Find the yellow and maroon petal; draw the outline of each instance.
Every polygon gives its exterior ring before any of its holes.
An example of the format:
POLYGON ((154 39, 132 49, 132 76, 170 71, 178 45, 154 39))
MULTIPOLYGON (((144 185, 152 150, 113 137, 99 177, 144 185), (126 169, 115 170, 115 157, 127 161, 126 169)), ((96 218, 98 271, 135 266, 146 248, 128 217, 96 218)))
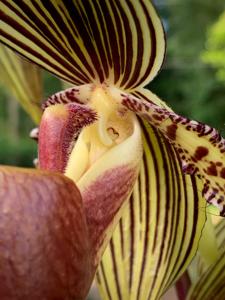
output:
POLYGON ((0 173, 0 226, 1 230, 0 257, 1 266, 0 271, 0 299, 20 299, 28 300, 51 299, 86 299, 95 271, 91 259, 91 250, 88 232, 81 195, 73 182, 64 176, 50 172, 0 166, 0 173))
POLYGON ((95 0, 79 1, 14 1, 8 1, 2 0, 0 4, 0 40, 4 43, 24 56, 62 78, 77 85, 95 82, 107 82, 125 89, 131 89, 138 86, 144 86, 157 74, 163 62, 165 51, 165 41, 163 29, 161 22, 157 15, 153 5, 150 0, 134 1, 105 0, 100 2, 95 0))
POLYGON ((36 124, 40 123, 41 113, 42 115, 41 107, 42 93, 41 74, 41 70, 36 66, 28 62, 17 55, 2 45, 0 47, 0 66, 1 72, 0 81, 2 81, 4 85, 14 96, 16 100, 20 102, 21 105, 24 109, 31 117, 36 124))
POLYGON ((221 136, 217 130, 197 121, 193 121, 179 115, 168 109, 145 100, 146 95, 148 95, 147 90, 141 89, 134 96, 123 93, 121 93, 121 101, 125 107, 135 112, 142 117, 159 130, 175 148, 182 162, 182 168, 184 173, 198 176, 204 184, 202 191, 202 193, 208 202, 218 207, 221 215, 225 215, 225 140, 221 136))
POLYGON ((197 251, 198 244, 205 221, 205 202, 199 191, 201 184, 199 179, 189 175, 183 176, 182 168, 176 152, 161 133, 152 126, 142 122, 144 154, 139 177, 129 202, 128 208, 117 226, 112 239, 104 254, 96 275, 96 279, 103 299, 125 300, 146 299, 160 299, 165 292, 186 269, 197 251))

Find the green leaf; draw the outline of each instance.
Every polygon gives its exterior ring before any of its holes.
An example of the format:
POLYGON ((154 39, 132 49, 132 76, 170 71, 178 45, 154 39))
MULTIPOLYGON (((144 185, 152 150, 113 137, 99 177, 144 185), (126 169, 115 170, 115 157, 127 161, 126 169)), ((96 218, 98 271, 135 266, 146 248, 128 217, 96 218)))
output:
POLYGON ((126 300, 139 299, 160 299, 163 294, 184 271, 187 267, 197 251, 198 244, 205 221, 205 214, 204 201, 200 196, 201 182, 192 176, 182 174, 180 162, 173 148, 159 132, 149 125, 142 122, 144 150, 144 155, 140 174, 129 203, 129 207, 120 221, 100 264, 96 277, 99 288, 103 299, 122 299, 126 300))

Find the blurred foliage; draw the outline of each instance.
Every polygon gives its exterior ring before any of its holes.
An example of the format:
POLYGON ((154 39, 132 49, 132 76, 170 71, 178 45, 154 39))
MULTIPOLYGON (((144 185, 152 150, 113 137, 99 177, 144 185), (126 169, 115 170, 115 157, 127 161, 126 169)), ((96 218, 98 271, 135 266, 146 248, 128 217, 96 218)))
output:
POLYGON ((208 33, 207 37, 206 46, 207 47, 202 56, 204 62, 208 63, 214 67, 218 70, 217 73, 218 79, 222 81, 225 85, 225 10, 220 16, 217 22, 215 22, 209 30, 208 33))
MULTIPOLYGON (((154 0, 164 21, 168 44, 166 59, 163 68, 161 72, 148 87, 171 106, 175 111, 189 117, 209 124, 219 129, 223 136, 225 136, 225 85, 216 78, 216 70, 207 64, 202 59, 202 54, 209 45, 209 36, 213 36, 215 32, 211 27, 218 19, 225 7, 225 0, 154 0)), ((30 131, 34 126, 27 115, 23 112, 21 108, 15 107, 16 103, 10 93, 9 94, 3 86, 0 89, 0 164, 11 164, 25 166, 29 165, 32 166, 32 159, 36 157, 36 146, 34 142, 28 138, 30 131)), ((44 100, 50 95, 62 89, 62 85, 59 80, 46 72, 44 72, 44 100)))
MULTIPOLYGON (((37 146, 35 142, 29 138, 29 134, 32 128, 36 127, 36 126, 31 119, 20 106, 18 106, 11 92, 10 92, 3 83, 0 87, 0 164, 4 164, 28 167, 33 167, 33 159, 37 157, 37 146)), ((45 99, 50 95, 60 90, 62 85, 60 80, 48 73, 44 71, 43 74, 43 78, 44 92, 43 90, 44 99, 37 99, 41 102, 45 99)), ((2 72, 0 75, 3 76, 2 72)))

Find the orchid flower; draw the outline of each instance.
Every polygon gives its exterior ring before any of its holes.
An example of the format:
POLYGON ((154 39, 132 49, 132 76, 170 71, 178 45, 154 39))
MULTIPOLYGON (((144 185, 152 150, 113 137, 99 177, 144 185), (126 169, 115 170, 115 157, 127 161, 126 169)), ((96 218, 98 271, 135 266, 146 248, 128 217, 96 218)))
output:
POLYGON ((95 274, 104 299, 158 299, 185 270, 196 253, 205 219, 205 199, 211 205, 217 206, 221 215, 225 215, 225 141, 216 130, 196 121, 192 121, 175 113, 159 98, 144 87, 156 76, 162 65, 165 54, 165 37, 161 22, 151 2, 147 0, 107 1, 73 1, 1 0, 0 5, 0 40, 5 44, 30 60, 75 86, 49 97, 43 106, 44 111, 39 130, 39 169, 35 170, 1 167, 0 185, 3 191, 1 213, 4 217, 1 221, 3 244, 1 259, 4 268, 0 268, 0 297, 11 299, 41 299, 85 299, 95 274))

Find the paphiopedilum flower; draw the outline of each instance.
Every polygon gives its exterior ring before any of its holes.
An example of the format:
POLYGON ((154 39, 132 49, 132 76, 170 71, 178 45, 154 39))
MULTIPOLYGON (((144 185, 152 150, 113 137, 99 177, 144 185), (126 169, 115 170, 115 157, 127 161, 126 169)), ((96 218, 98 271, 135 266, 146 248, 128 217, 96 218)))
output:
MULTIPOLYGON (((225 214, 225 141, 215 129, 201 123, 179 116, 154 94, 144 88, 156 75, 160 69, 165 55, 165 40, 162 25, 150 1, 29 1, 0 1, 0 41, 34 62, 75 86, 52 96, 43 105, 44 110, 39 133, 39 168, 44 170, 30 171, 6 168, 2 169, 2 184, 5 190, 4 199, 10 199, 10 210, 13 227, 3 220, 6 235, 9 229, 11 241, 5 239, 6 249, 11 249, 12 245, 20 245, 14 256, 4 254, 6 269, 0 270, 0 277, 6 278, 0 292, 4 295, 22 295, 22 299, 28 299, 31 293, 33 299, 56 299, 84 299, 100 261, 97 278, 103 296, 107 299, 158 299, 187 267, 196 252, 205 220, 205 203, 202 197, 219 208, 221 215, 225 214), (17 291, 12 290, 12 281, 16 284, 15 272, 21 277, 17 291), (23 235, 16 244, 14 236, 20 225, 23 235), (17 213, 16 196, 23 202, 17 213), (102 255, 118 222, 117 227, 103 257, 102 255), (23 261, 26 256, 28 262, 23 268, 23 261), (35 285, 41 287, 33 292, 35 285), (28 222, 23 221, 28 213, 28 222), (52 284, 47 284, 49 276, 52 284)), ((7 211, 4 205, 1 212, 7 211)))

